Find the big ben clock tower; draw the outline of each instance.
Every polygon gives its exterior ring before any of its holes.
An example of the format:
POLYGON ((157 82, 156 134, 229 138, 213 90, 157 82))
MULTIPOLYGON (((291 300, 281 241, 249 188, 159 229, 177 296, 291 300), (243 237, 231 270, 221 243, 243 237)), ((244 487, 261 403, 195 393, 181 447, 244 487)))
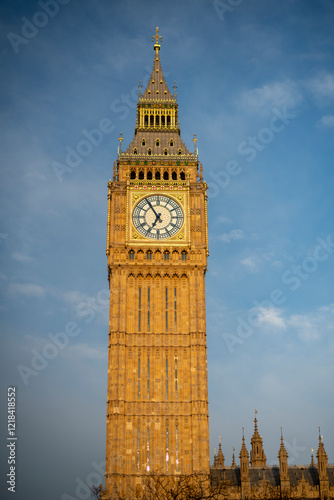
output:
POLYGON ((114 168, 113 182, 109 181, 107 244, 110 297, 106 464, 106 481, 105 498, 111 498, 114 491, 124 496, 143 484, 147 475, 185 476, 200 473, 209 474, 209 444, 205 288, 205 279, 208 251, 206 189, 196 151, 195 138, 195 153, 190 152, 181 139, 176 94, 169 91, 161 67, 159 54, 161 38, 157 29, 154 39, 154 62, 151 76, 145 91, 139 95, 134 139, 123 153, 120 148, 114 168))

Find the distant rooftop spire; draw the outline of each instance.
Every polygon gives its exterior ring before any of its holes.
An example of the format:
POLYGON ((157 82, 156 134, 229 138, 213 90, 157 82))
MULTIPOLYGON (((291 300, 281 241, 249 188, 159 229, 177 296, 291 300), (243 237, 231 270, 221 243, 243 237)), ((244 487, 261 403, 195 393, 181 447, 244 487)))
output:
POLYGON ((311 462, 310 467, 315 468, 314 456, 313 454, 314 450, 312 448, 311 450, 311 462))
POLYGON ((233 445, 233 447, 232 462, 231 467, 236 468, 237 466, 236 467, 235 456, 235 449, 233 445))
POLYGON ((284 445, 284 442, 282 428, 281 426, 281 438, 280 447, 278 455, 279 460, 281 458, 288 458, 288 455, 284 445))
POLYGON ((263 445, 262 438, 258 431, 257 420, 256 416, 257 414, 257 410, 255 410, 254 427, 254 432, 251 440, 251 444, 252 448, 250 454, 251 463, 253 467, 266 467, 266 456, 263 449, 263 445))

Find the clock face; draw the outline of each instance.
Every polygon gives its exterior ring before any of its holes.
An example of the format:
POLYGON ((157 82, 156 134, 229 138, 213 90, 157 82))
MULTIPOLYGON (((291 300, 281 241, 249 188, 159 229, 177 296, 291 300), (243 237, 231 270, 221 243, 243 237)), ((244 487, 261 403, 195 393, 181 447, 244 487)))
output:
POLYGON ((145 237, 153 239, 165 239, 175 235, 182 227, 184 219, 183 211, 179 204, 173 199, 167 196, 159 195, 152 195, 144 198, 135 206, 132 217, 135 228, 145 237))

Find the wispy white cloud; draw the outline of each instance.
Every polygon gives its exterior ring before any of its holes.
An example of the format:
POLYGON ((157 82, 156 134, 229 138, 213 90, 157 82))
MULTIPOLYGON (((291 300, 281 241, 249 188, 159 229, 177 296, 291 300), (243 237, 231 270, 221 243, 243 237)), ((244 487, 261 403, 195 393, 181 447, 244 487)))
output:
POLYGON ((34 298, 43 298, 46 296, 46 292, 44 288, 42 286, 31 283, 11 283, 9 286, 9 293, 15 296, 24 296, 34 298))
POLYGON ((321 312, 327 312, 334 313, 334 303, 324 306, 320 307, 319 310, 321 312))
POLYGON ((294 108, 301 103, 303 99, 302 95, 296 83, 289 80, 282 82, 274 82, 266 84, 261 87, 245 91, 240 97, 239 101, 239 105, 246 108, 252 112, 256 112, 259 114, 265 114, 268 112, 272 112, 272 107, 286 107, 290 109, 294 108))
POLYGON ((288 321, 289 326, 291 326, 297 330, 298 337, 302 340, 307 342, 309 341, 318 340, 320 337, 317 324, 315 319, 310 316, 306 315, 292 315, 288 321))
POLYGON ((243 231, 239 229, 233 229, 228 233, 224 233, 218 236, 218 238, 219 240, 224 242, 229 243, 234 240, 240 240, 244 238, 245 236, 243 231))
POLYGON ((71 345, 66 348, 62 353, 63 356, 68 358, 77 360, 84 359, 98 360, 107 359, 107 353, 106 349, 99 348, 93 347, 91 345, 83 343, 71 345))
POLYGON ((98 318, 103 322, 107 319, 108 315, 109 297, 109 292, 107 288, 98 290, 94 296, 75 291, 69 291, 60 295, 71 311, 71 312, 76 318, 80 318, 89 323, 98 318))
POLYGON ((15 260, 19 262, 23 262, 27 263, 28 262, 32 262, 33 260, 30 256, 24 253, 15 251, 11 253, 11 257, 15 260))
POLYGON ((322 118, 316 124, 318 128, 334 128, 334 115, 328 115, 326 116, 322 116, 322 118))
POLYGON ((225 224, 230 224, 232 223, 231 219, 225 216, 220 216, 216 219, 217 225, 218 223, 225 224))
POLYGON ((273 261, 271 265, 274 267, 282 268, 283 267, 283 263, 281 261, 277 260, 276 260, 274 261, 273 261))
POLYGON ((273 308, 258 308, 259 313, 258 320, 260 324, 264 324, 273 327, 281 329, 286 329, 286 321, 283 315, 283 310, 277 308, 271 307, 273 308))
POLYGON ((254 274, 259 272, 258 262, 256 258, 253 256, 251 256, 241 260, 241 264, 243 264, 247 269, 250 273, 254 273, 254 274))
POLYGON ((323 103, 328 101, 334 99, 334 73, 327 72, 329 73, 319 75, 311 79, 306 82, 306 86, 316 99, 319 102, 323 103))

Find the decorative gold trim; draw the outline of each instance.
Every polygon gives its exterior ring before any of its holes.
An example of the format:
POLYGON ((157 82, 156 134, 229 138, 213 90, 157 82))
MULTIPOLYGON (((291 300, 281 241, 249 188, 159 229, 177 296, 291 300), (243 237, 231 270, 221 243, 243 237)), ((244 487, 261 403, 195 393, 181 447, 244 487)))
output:
POLYGON ((208 217, 207 204, 207 200, 208 196, 207 196, 206 192, 208 188, 206 182, 204 182, 205 193, 204 197, 205 209, 205 231, 206 249, 206 254, 207 258, 209 255, 208 236, 208 217))
POLYGON ((111 191, 111 187, 112 185, 111 180, 109 180, 108 185, 108 203, 107 222, 107 236, 106 253, 108 257, 110 253, 110 232, 111 212, 111 196, 112 198, 111 191))
POLYGON ((128 246, 129 238, 129 205, 130 189, 130 185, 129 176, 127 176, 126 191, 126 239, 125 244, 126 248, 128 246))
POLYGON ((190 225, 191 227, 190 220, 191 222, 190 215, 190 187, 189 182, 188 180, 187 191, 187 200, 188 208, 187 217, 189 222, 188 225, 188 243, 189 249, 191 246, 191 238, 190 225))

